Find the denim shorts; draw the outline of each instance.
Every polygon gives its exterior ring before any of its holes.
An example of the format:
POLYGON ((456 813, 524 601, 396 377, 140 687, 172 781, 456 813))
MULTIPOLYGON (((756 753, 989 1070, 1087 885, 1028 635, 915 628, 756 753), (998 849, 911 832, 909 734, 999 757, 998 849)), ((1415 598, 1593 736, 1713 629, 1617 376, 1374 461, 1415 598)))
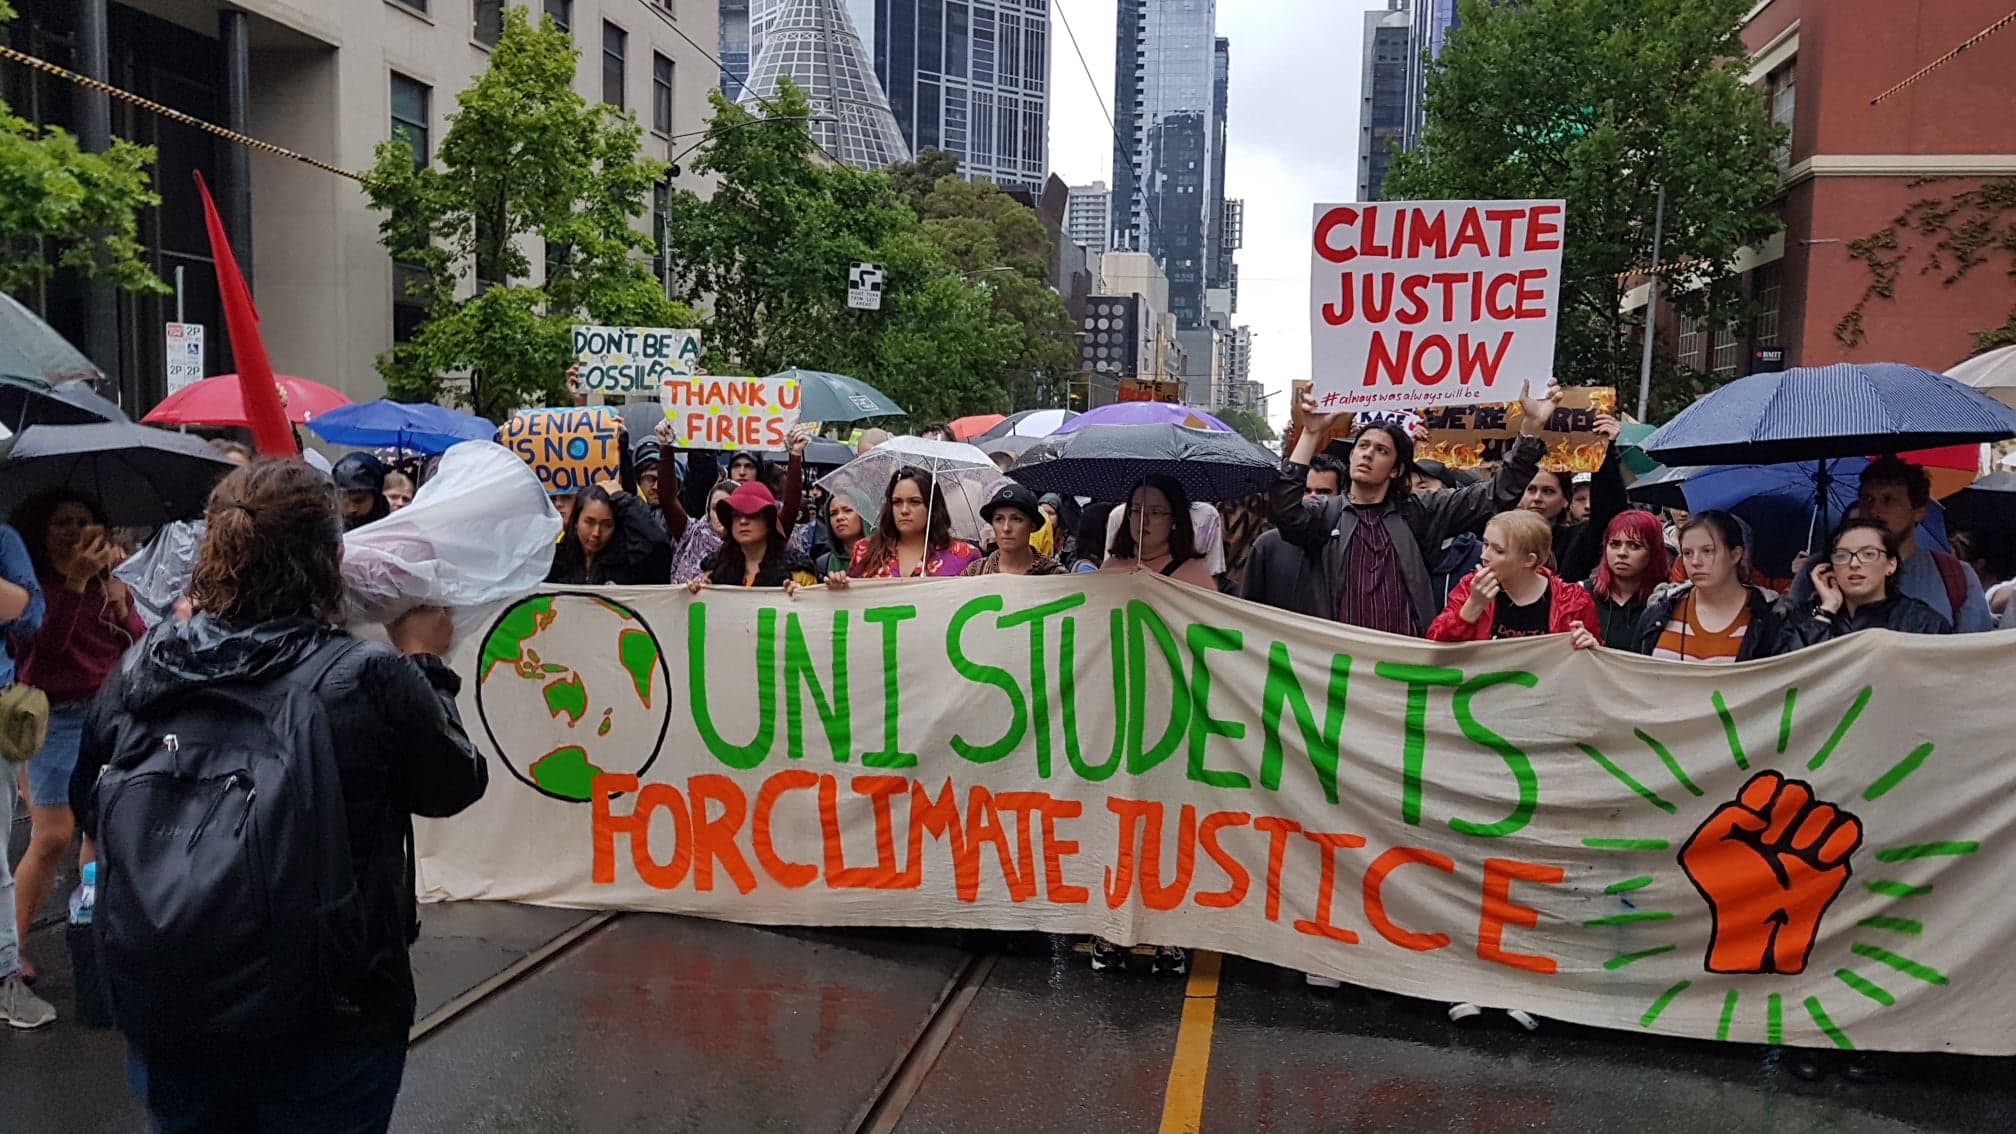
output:
POLYGON ((70 781, 79 757, 86 707, 79 705, 74 707, 52 708, 46 740, 40 751, 26 764, 30 806, 37 807, 68 806, 70 781))

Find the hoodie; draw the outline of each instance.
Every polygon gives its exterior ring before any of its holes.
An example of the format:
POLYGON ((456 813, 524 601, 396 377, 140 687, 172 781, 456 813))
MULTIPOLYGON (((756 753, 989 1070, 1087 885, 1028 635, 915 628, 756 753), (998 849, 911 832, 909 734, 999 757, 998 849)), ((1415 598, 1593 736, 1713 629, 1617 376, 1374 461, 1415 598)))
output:
MULTIPOLYGON (((366 947, 355 971, 332 974, 339 1001, 325 1022, 300 1036, 299 1047, 403 1042, 414 1016, 415 998, 408 949, 419 928, 413 877, 407 856, 412 816, 445 817, 461 812, 484 794, 488 769, 463 730, 455 704, 460 678, 437 657, 403 657, 387 644, 367 642, 337 662, 317 692, 332 730, 352 858, 366 913, 366 947)), ((163 621, 127 654, 88 712, 81 752, 69 789, 81 830, 97 834, 95 789, 100 769, 120 738, 204 687, 220 683, 264 684, 297 667, 342 632, 302 617, 234 629, 200 613, 187 621, 163 621)))

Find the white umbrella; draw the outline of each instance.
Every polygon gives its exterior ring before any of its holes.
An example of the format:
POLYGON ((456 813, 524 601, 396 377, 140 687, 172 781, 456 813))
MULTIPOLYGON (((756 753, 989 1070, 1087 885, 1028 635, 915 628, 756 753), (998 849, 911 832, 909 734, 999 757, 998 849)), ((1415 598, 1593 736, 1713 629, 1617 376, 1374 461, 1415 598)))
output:
POLYGON ((1006 478, 986 452, 968 443, 905 437, 891 438, 816 482, 834 496, 844 496, 868 523, 878 525, 890 480, 900 469, 915 468, 932 475, 934 494, 942 497, 954 536, 977 543, 987 527, 980 517, 980 508, 1006 478))
POLYGON ((1043 438, 1055 433, 1063 424, 1079 416, 1075 411, 1057 408, 1024 411, 1011 415, 1000 423, 972 439, 974 443, 985 447, 987 442, 1008 437, 1043 438))
POLYGON ((1991 397, 2005 405, 2016 407, 2016 346, 2005 346, 1967 359, 1947 371, 1946 376, 1991 397))

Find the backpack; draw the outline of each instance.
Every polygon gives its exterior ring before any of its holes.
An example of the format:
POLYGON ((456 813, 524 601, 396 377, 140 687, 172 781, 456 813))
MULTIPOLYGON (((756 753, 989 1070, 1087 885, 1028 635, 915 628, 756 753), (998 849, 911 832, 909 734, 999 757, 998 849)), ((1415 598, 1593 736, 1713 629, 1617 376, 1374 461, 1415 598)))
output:
POLYGON ((1958 629, 1960 617, 1968 595, 1968 588, 1962 562, 1956 557, 1948 553, 1931 550, 1933 560, 1939 571, 1951 611, 1951 620, 1954 627, 1958 629))
POLYGON ((353 865, 333 734, 316 690, 334 666, 360 644, 346 637, 325 644, 291 672, 261 683, 223 682, 202 686, 155 711, 123 718, 95 790, 100 871, 93 922, 118 1027, 143 1050, 221 1040, 241 1044, 285 1037, 313 1027, 335 1006, 334 977, 361 966, 365 940, 364 910, 353 865))

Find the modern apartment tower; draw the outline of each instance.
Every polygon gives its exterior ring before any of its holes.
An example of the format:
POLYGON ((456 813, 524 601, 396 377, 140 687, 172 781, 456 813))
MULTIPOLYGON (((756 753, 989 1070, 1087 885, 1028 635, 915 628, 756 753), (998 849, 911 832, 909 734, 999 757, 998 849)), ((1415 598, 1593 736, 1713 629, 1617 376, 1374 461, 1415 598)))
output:
POLYGON ((872 41, 875 71, 888 96, 897 122, 913 152, 936 146, 958 155, 962 177, 987 179, 1002 187, 1040 193, 1048 172, 1049 0, 874 0, 872 41))
POLYGON ((1201 325, 1220 219, 1213 193, 1217 157, 1219 42, 1215 34, 1215 0, 1117 0, 1115 114, 1119 127, 1115 143, 1113 210, 1115 247, 1151 253, 1168 276, 1170 311, 1185 328, 1201 325))
POLYGON ((1091 253, 1102 253, 1111 249, 1111 194, 1105 182, 1099 181, 1086 186, 1070 186, 1069 191, 1066 224, 1066 232, 1071 240, 1091 253))

